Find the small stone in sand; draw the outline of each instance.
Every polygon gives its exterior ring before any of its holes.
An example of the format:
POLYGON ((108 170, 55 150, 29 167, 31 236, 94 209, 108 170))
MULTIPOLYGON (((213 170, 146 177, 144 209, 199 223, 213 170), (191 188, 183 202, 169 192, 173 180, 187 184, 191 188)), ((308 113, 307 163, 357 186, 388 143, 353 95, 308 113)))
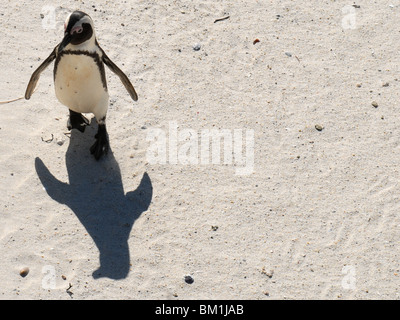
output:
POLYGON ((316 123, 315 128, 316 130, 321 131, 325 128, 321 125, 317 124, 316 123))
POLYGON ((194 281, 193 277, 189 275, 186 275, 184 278, 185 282, 189 284, 192 284, 194 281))
POLYGON ((20 276, 25 277, 27 276, 29 272, 29 268, 27 267, 25 267, 21 269, 20 272, 20 276))
POLYGON ((199 51, 201 49, 201 45, 200 44, 196 44, 193 46, 193 50, 195 51, 199 51))
POLYGON ((265 275, 269 278, 273 278, 272 277, 274 273, 274 270, 270 269, 272 270, 266 270, 264 266, 261 271, 261 273, 265 275))
POLYGON ((375 101, 374 101, 371 103, 373 107, 377 108, 378 107, 378 103, 375 101))

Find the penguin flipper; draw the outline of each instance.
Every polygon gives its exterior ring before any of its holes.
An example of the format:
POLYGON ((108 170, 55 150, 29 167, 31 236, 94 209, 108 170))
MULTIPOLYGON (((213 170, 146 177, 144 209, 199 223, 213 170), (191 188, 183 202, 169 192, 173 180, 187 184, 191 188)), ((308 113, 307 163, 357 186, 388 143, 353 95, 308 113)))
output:
POLYGON ((50 64, 56 57, 56 47, 49 56, 33 73, 28 84, 25 95, 25 100, 29 100, 34 90, 39 79, 40 75, 50 64))
POLYGON ((133 86, 128 78, 122 70, 116 65, 110 59, 104 52, 102 49, 102 59, 105 65, 113 72, 119 77, 123 84, 133 100, 135 101, 139 100, 136 92, 133 86))

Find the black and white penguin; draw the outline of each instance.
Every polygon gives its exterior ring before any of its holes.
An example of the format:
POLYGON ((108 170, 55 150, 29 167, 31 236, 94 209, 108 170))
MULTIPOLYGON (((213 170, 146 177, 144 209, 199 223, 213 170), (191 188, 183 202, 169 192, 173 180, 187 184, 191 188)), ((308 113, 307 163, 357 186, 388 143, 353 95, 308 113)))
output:
POLYGON ((54 49, 50 55, 33 73, 26 90, 25 99, 30 99, 42 72, 55 60, 54 69, 54 81, 56 97, 63 104, 69 108, 70 115, 67 126, 69 130, 74 128, 84 132, 86 126, 90 123, 81 113, 93 113, 98 124, 98 129, 95 142, 90 149, 96 160, 108 151, 109 145, 105 122, 109 101, 104 64, 119 77, 133 100, 137 101, 138 97, 133 86, 126 75, 112 62, 99 45, 96 39, 93 22, 89 15, 80 11, 75 11, 68 16, 64 25, 64 38, 54 49))

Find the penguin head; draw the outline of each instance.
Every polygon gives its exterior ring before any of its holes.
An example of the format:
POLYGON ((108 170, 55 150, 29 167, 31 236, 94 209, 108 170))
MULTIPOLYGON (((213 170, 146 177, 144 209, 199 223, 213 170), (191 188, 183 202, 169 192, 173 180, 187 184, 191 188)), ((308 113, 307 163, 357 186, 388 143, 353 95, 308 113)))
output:
POLYGON ((83 12, 79 11, 73 11, 67 18, 64 24, 64 37, 58 48, 58 54, 69 44, 74 45, 80 45, 90 40, 95 38, 94 25, 92 20, 89 15, 83 12))

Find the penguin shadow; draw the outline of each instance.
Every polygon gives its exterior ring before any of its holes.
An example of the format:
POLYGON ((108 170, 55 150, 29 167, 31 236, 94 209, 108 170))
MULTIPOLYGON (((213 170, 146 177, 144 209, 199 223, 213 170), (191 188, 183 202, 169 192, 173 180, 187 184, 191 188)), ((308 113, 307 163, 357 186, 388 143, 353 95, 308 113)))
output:
MULTIPOLYGON (((89 151, 89 147, 93 144, 95 132, 93 126, 88 126, 83 134, 75 129, 71 131, 70 143, 66 155, 66 161, 69 183, 64 183, 55 178, 39 157, 35 159, 35 167, 38 176, 49 196, 56 201, 69 207, 75 214, 95 243, 99 251, 100 267, 92 273, 93 278, 107 277, 113 279, 122 279, 127 277, 130 267, 130 253, 128 245, 128 241, 134 222, 148 209, 151 202, 153 193, 151 180, 147 173, 144 173, 140 183, 136 190, 124 193, 119 166, 111 150, 100 161, 96 161, 89 151)), ((73 246, 73 238, 70 242, 73 246)))

